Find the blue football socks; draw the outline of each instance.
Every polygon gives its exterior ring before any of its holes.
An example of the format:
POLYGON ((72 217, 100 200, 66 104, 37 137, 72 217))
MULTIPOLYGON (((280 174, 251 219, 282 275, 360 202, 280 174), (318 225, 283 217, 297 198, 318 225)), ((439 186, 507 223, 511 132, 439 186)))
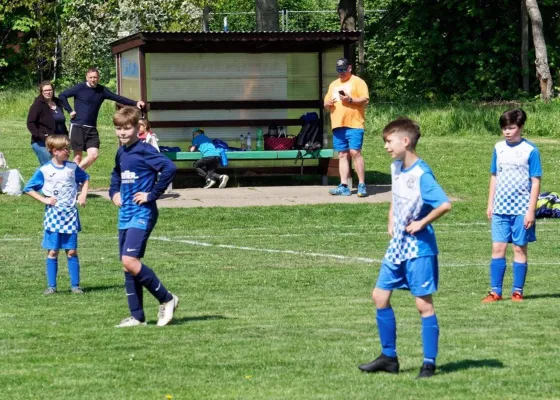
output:
POLYGON ((56 257, 55 259, 47 257, 46 262, 46 271, 47 281, 48 287, 55 288, 57 287, 57 280, 58 264, 58 260, 56 257))
POLYGON ((136 277, 139 282, 162 304, 172 300, 172 296, 163 285, 154 272, 147 265, 142 264, 140 271, 136 277))
POLYGON ((507 265, 505 258, 492 258, 490 265, 490 276, 491 292, 495 293, 501 296, 502 292, 503 280, 507 265))
POLYGON ((132 317, 141 322, 145 322, 145 317, 143 307, 143 289, 142 285, 138 280, 138 279, 128 272, 125 272, 125 287, 130 313, 132 317))
POLYGON ((382 350, 382 354, 389 357, 397 357, 396 346, 396 321, 393 309, 389 307, 382 309, 377 309, 377 313, 376 317, 382 350))
POLYGON ((435 314, 426 318, 421 318, 422 328, 422 339, 423 345, 424 359, 423 363, 434 364, 434 366, 438 351, 439 326, 436 315, 435 314))
POLYGON ((74 288, 79 287, 80 281, 80 269, 79 260, 78 256, 74 256, 72 257, 68 257, 68 271, 70 279, 71 287, 74 288))
POLYGON ((520 263, 513 261, 513 285, 512 292, 518 292, 523 295, 523 290, 527 273, 528 265, 527 263, 520 263))

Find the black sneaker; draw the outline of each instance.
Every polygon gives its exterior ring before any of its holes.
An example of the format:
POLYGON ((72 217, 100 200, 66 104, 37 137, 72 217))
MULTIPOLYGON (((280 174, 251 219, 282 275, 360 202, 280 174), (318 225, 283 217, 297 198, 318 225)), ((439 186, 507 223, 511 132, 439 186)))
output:
POLYGON ((359 369, 364 372, 371 372, 373 373, 378 372, 399 373, 399 364, 398 357, 389 357, 383 354, 381 354, 378 358, 369 363, 359 365, 359 369))
POLYGON ((417 378, 428 378, 432 377, 435 373, 437 367, 433 364, 428 363, 424 363, 421 368, 417 378))

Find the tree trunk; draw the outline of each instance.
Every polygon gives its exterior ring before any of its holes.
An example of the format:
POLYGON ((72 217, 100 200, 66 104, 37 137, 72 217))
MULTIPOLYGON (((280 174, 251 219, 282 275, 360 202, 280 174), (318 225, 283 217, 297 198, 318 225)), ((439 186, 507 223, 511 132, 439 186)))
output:
POLYGON ((527 10, 525 0, 521 0, 521 35, 522 41, 521 50, 522 84, 522 88, 524 92, 529 93, 530 88, 529 77, 529 60, 528 56, 529 46, 529 40, 528 19, 527 10))
POLYGON ((209 16, 210 10, 208 5, 206 4, 203 9, 203 22, 202 24, 203 32, 208 32, 210 31, 209 26, 209 16))
POLYGON ((357 74, 363 77, 365 70, 365 50, 364 39, 365 19, 364 0, 356 0, 357 5, 358 29, 362 32, 359 43, 358 59, 358 63, 357 74))
POLYGON ((536 75, 540 82, 541 92, 541 99, 546 102, 550 101, 553 94, 553 84, 548 62, 546 45, 543 32, 543 26, 541 14, 536 0, 526 0, 526 5, 528 14, 531 21, 533 40, 536 56, 536 75))
POLYGON ((339 3, 337 7, 337 12, 339 15, 340 21, 341 31, 356 31, 356 0, 339 0, 339 3))
POLYGON ((279 9, 277 0, 256 0, 256 25, 257 31, 279 31, 279 9))

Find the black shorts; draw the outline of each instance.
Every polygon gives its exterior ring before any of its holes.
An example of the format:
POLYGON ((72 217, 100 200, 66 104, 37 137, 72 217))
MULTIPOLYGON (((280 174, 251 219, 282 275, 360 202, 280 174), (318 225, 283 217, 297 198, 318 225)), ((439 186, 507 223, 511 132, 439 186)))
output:
POLYGON ((71 144, 72 150, 77 151, 85 151, 90 148, 95 148, 99 149, 100 145, 99 133, 96 127, 80 126, 82 125, 71 124, 69 133, 71 144))

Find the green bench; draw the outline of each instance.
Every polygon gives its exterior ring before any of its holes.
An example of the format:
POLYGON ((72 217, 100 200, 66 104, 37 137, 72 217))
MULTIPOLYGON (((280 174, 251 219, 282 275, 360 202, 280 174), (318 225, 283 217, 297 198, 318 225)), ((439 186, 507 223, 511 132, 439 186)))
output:
MULTIPOLYGON (((334 150, 330 149, 321 149, 310 154, 302 150, 298 157, 298 150, 285 150, 249 151, 227 152, 227 156, 230 163, 225 169, 241 169, 248 170, 254 173, 259 172, 269 175, 276 175, 284 173, 292 175, 296 172, 313 174, 320 173, 322 184, 327 185, 327 176, 331 176, 332 168, 329 164, 334 155, 334 150), (269 160, 272 165, 263 167, 262 165, 252 167, 251 162, 269 160), (319 160, 314 165, 306 164, 304 160, 319 160)), ((193 162, 201 158, 201 152, 163 152, 167 157, 178 164, 178 168, 183 169, 180 162, 193 162)))
MULTIPOLYGON (((283 150, 279 151, 270 150, 266 151, 249 151, 227 152, 227 156, 228 160, 282 160, 291 159, 295 160, 298 156, 298 150, 283 150)), ((197 151, 198 152, 163 152, 167 157, 173 161, 195 161, 201 158, 201 153, 197 151)), ((334 157, 334 150, 330 149, 322 149, 317 152, 311 153, 302 152, 302 157, 305 159, 329 159, 334 157)))

